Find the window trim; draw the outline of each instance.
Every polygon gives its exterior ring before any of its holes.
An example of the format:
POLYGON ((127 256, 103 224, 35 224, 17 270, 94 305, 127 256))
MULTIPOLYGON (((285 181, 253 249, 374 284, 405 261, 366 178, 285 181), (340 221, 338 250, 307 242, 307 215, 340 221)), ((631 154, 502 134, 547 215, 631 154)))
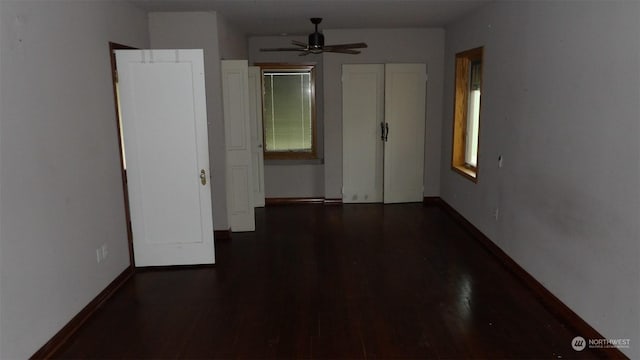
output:
MULTIPOLYGON (((317 148, 316 93, 316 63, 298 63, 294 64, 288 63, 256 63, 255 66, 259 66, 261 70, 261 77, 262 97, 265 93, 264 84, 264 70, 309 70, 310 74, 311 96, 311 151, 267 151, 264 126, 262 131, 263 143, 263 154, 265 160, 303 160, 318 159, 317 152, 317 148)), ((264 106, 262 101, 260 110, 264 111, 264 106)))
MULTIPOLYGON (((480 111, 478 121, 478 143, 477 148, 478 160, 475 167, 466 163, 465 159, 466 147, 467 114, 469 105, 470 81, 471 64, 477 62, 483 63, 483 47, 479 47, 469 50, 457 53, 455 57, 454 103, 454 107, 452 151, 451 168, 456 172, 468 179, 477 183, 478 179, 480 144, 482 96, 482 79, 480 87, 481 91, 480 106, 480 111)), ((483 66, 480 71, 482 77, 483 66)))

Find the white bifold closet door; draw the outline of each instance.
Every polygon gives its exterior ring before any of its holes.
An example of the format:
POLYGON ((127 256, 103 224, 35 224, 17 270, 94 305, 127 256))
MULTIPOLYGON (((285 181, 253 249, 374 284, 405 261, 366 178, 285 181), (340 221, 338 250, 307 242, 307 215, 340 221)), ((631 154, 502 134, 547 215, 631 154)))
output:
POLYGON ((342 81, 343 101, 343 203, 377 203, 383 201, 383 143, 382 139, 384 116, 384 64, 367 64, 365 65, 343 65, 342 81))
POLYGON ((388 203, 419 202, 423 200, 424 153, 426 94, 426 64, 409 64, 359 65, 343 65, 343 203, 383 202, 388 203))
POLYGON ((384 203, 423 202, 424 155, 426 94, 426 64, 385 64, 385 131, 384 154, 384 203))

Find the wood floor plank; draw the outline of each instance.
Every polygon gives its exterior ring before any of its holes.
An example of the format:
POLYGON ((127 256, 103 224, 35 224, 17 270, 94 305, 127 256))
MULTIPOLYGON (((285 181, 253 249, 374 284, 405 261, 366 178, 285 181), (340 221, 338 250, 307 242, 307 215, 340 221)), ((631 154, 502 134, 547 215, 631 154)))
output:
POLYGON ((332 206, 314 205, 286 205, 256 210, 256 232, 234 233, 231 241, 216 242, 217 265, 210 267, 193 267, 139 271, 105 304, 94 315, 55 356, 60 359, 134 358, 139 359, 162 358, 208 359, 231 358, 366 358, 377 359, 400 358, 456 359, 483 358, 531 359, 536 358, 597 358, 598 354, 589 351, 575 352, 569 343, 576 334, 545 308, 536 297, 442 209, 414 204, 382 205, 381 204, 332 206))

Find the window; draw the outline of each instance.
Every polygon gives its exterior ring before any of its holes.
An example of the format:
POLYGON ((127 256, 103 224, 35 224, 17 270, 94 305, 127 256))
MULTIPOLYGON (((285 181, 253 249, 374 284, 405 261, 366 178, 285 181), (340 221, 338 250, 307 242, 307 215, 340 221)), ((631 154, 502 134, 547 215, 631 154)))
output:
POLYGON ((478 145, 480 122, 481 94, 482 82, 482 60, 483 48, 481 47, 456 54, 455 69, 455 87, 453 133, 452 168, 473 181, 477 181, 478 165, 478 145))
POLYGON ((266 159, 316 159, 315 108, 315 73, 313 65, 261 64, 263 91, 263 111, 264 153, 266 159))

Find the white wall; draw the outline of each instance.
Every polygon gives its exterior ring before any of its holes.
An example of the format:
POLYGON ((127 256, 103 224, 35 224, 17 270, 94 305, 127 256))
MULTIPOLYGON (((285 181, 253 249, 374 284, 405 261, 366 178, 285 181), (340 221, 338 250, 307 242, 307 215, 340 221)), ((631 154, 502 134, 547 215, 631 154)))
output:
POLYGON ((481 230, 548 289, 607 338, 631 338, 631 349, 623 351, 632 358, 640 358, 640 229, 640 36, 640 2, 496 2, 446 28, 446 78, 444 110, 441 196, 481 230), (454 67, 454 53, 484 45, 483 91, 480 136, 478 184, 474 184, 450 170, 454 67), (504 168, 497 168, 497 158, 500 153, 504 158, 504 168), (498 221, 493 217, 496 208, 500 209, 498 221))
POLYGON ((233 24, 228 21, 225 17, 218 13, 217 15, 218 33, 218 38, 220 49, 220 53, 221 59, 228 60, 244 60, 248 59, 248 39, 245 34, 241 31, 233 24))
POLYGON ((212 186, 213 222, 215 230, 229 230, 226 201, 226 151, 225 147, 220 62, 223 50, 228 58, 237 58, 246 57, 246 39, 226 23, 219 23, 219 18, 215 12, 157 12, 149 14, 149 28, 151 48, 166 49, 176 48, 183 49, 196 48, 204 50, 206 100, 209 129, 209 153, 211 165, 212 186), (225 46, 221 45, 222 38, 226 41, 225 46), (238 42, 234 44, 231 40, 238 42))
POLYGON ((301 57, 298 52, 261 52, 259 48, 292 47, 291 43, 292 39, 307 43, 307 36, 255 36, 249 38, 249 64, 262 63, 314 63, 316 67, 316 112, 317 160, 265 160, 265 194, 266 198, 289 197, 324 197, 324 169, 323 160, 324 148, 323 135, 324 131, 323 82, 323 67, 322 56, 311 54, 301 57))
MULTIPOLYGON (((2 102, 4 92, 2 84, 5 84, 4 77, 2 76, 3 66, 2 67, 4 52, 4 44, 0 34, 0 202, 3 193, 2 166, 3 163, 2 158, 2 120, 4 119, 2 102)), ((3 280, 2 274, 3 272, 2 251, 4 239, 2 228, 2 206, 0 206, 0 324, 5 322, 2 316, 3 310, 3 296, 2 298, 3 280)), ((3 345, 3 330, 1 324, 0 326, 0 358, 4 354, 3 345)), ((4 7, 0 5, 0 32, 4 27, 4 7)))
POLYGON ((426 114, 424 196, 439 196, 440 182, 440 175, 442 107, 443 69, 444 63, 444 29, 379 29, 333 30, 323 30, 326 42, 330 44, 338 43, 366 42, 369 46, 358 55, 348 55, 328 53, 323 55, 324 73, 324 106, 325 128, 324 137, 325 159, 325 197, 330 198, 341 198, 342 178, 342 105, 341 80, 342 64, 389 63, 426 63, 429 79, 427 86, 426 114))
POLYGON ((32 355, 129 265, 129 258, 118 145, 108 46, 109 40, 145 48, 148 44, 146 14, 123 2, 51 1, 5 1, 0 1, 0 50, 2 54, 0 92, 0 278, 0 359, 24 359, 32 355), (96 261, 96 248, 103 244, 109 247, 109 257, 99 265, 96 261))
POLYGON ((299 164, 295 165, 287 164, 281 165, 273 164, 265 167, 265 192, 267 198, 320 198, 324 197, 324 174, 322 165, 306 164, 299 164))

